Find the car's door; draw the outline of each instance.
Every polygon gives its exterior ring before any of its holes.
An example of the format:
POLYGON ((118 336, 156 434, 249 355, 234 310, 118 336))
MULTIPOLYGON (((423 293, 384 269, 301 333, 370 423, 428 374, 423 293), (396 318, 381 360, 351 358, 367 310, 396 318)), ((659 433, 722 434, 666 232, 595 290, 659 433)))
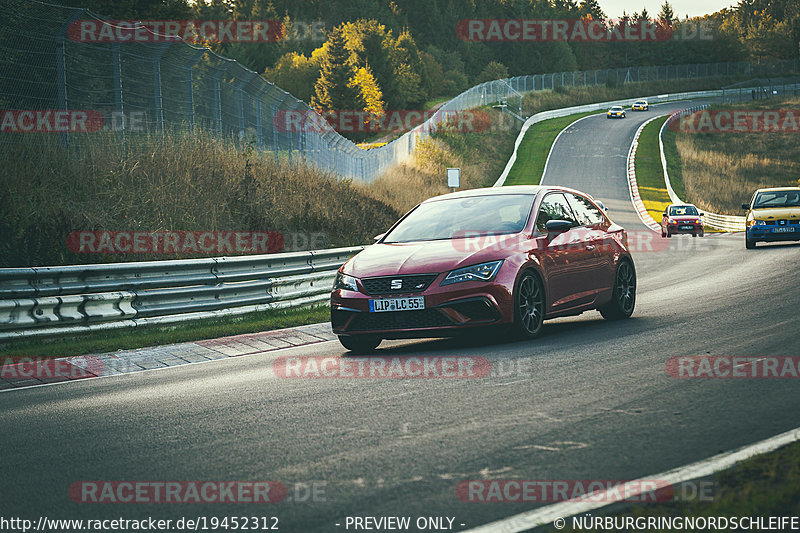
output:
POLYGON ((608 287, 607 273, 611 270, 613 263, 613 238, 607 232, 609 224, 607 219, 595 205, 587 198, 581 195, 568 192, 564 192, 579 225, 576 231, 580 231, 582 240, 587 250, 592 252, 593 256, 587 259, 591 271, 589 279, 589 290, 596 296, 608 287))
POLYGON ((538 210, 535 226, 536 231, 542 243, 540 259, 547 279, 547 291, 550 310, 554 312, 562 311, 588 303, 594 299, 592 275, 595 253, 583 239, 585 232, 581 230, 570 205, 562 192, 549 192, 543 199, 538 210), (547 232, 546 223, 550 220, 565 220, 572 223, 572 228, 566 232, 554 235, 547 232))

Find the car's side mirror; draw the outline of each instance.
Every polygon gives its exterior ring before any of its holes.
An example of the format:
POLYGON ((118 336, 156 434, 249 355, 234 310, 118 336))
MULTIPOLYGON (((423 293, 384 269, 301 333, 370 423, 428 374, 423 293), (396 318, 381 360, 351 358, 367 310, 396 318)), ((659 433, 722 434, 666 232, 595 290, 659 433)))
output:
POLYGON ((702 212, 698 214, 700 215, 698 216, 703 217, 705 213, 702 212))
POLYGON ((383 233, 382 233, 373 237, 373 240, 377 242, 378 241, 382 239, 386 234, 385 232, 383 233))
POLYGON ((749 204, 743 203, 742 205, 742 209, 745 210, 749 210, 750 207, 749 204))
POLYGON ((546 222, 546 228, 548 235, 555 235, 563 233, 571 229, 572 225, 571 221, 559 220, 551 220, 546 222))

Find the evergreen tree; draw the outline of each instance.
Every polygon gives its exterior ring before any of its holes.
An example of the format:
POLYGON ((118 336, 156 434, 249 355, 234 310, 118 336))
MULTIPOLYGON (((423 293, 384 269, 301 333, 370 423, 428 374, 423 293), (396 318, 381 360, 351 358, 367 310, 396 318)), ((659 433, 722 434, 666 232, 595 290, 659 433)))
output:
POLYGON ((357 93, 350 85, 350 80, 355 75, 351 58, 351 54, 347 48, 345 38, 341 28, 335 28, 328 34, 328 39, 323 46, 324 51, 321 57, 320 75, 315 84, 315 93, 312 99, 312 106, 321 110, 352 110, 357 108, 357 93))

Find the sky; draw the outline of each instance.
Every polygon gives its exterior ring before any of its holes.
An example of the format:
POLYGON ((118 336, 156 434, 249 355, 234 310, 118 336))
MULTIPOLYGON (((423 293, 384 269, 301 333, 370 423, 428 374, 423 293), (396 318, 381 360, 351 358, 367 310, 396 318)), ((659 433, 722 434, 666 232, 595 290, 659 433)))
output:
MULTIPOLYGON (((687 14, 691 17, 700 16, 718 11, 723 8, 738 4, 738 0, 669 0, 677 17, 683 19, 687 14)), ((607 17, 614 18, 619 18, 622 14, 623 10, 630 14, 634 12, 641 12, 642 8, 646 8, 651 17, 657 15, 664 0, 598 0, 600 5, 607 17)))

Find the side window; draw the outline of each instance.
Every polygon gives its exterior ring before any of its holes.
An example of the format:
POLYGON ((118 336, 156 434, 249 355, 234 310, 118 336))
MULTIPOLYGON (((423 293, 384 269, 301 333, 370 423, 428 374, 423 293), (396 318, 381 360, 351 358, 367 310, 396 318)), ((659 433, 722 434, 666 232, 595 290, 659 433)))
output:
POLYGON ((602 213, 586 198, 575 194, 567 193, 566 195, 580 226, 590 226, 604 222, 605 219, 602 213))
POLYGON ((540 206, 537 218, 536 225, 537 231, 546 232, 546 223, 550 220, 564 220, 572 222, 573 226, 577 226, 578 224, 566 199, 562 193, 549 193, 543 200, 540 206))

